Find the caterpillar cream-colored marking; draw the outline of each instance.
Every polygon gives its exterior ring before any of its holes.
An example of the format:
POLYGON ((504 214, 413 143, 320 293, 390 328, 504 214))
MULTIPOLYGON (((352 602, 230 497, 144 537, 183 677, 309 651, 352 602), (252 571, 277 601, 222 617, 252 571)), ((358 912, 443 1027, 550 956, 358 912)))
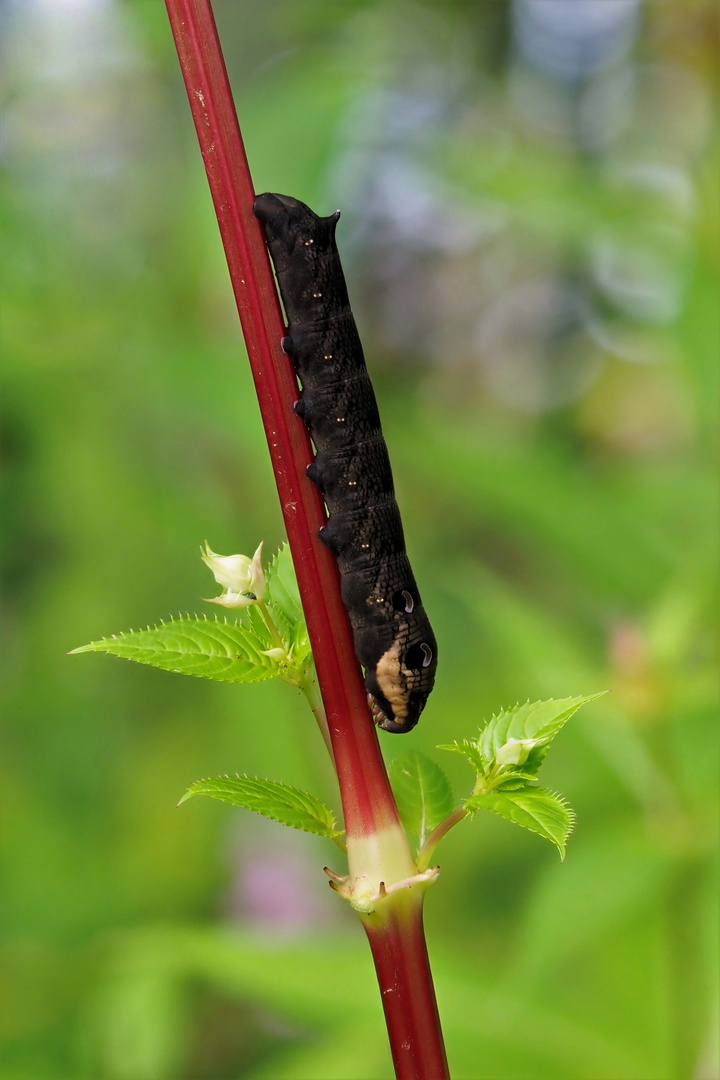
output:
POLYGON ((376 676, 378 684, 382 693, 392 707, 395 722, 401 725, 406 721, 408 709, 407 682, 401 676, 406 674, 400 666, 400 641, 396 640, 388 651, 380 657, 376 669, 376 676))

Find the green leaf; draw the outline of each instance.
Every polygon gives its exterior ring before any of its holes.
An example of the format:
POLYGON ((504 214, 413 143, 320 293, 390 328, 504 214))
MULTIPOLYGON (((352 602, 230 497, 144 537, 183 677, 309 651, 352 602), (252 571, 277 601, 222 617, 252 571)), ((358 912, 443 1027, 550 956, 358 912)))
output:
POLYGON ((520 790, 502 790, 471 796, 464 805, 472 814, 481 809, 489 810, 550 840, 559 850, 561 859, 564 859, 566 842, 575 822, 575 814, 559 794, 537 787, 526 787, 520 790))
POLYGON ((236 775, 201 779, 192 784, 181 799, 179 805, 196 795, 203 794, 257 813, 290 827, 332 839, 342 836, 342 830, 336 830, 334 815, 322 802, 310 794, 292 786, 278 782, 236 775))
POLYGON ((482 756, 475 740, 464 739, 450 744, 439 744, 436 748, 448 751, 458 753, 465 757, 476 770, 480 776, 484 776, 489 767, 490 763, 482 756))
POLYGON ((76 649, 72 653, 104 652, 166 670, 225 682, 250 683, 272 678, 279 672, 276 662, 262 653, 273 646, 270 636, 260 617, 251 618, 252 628, 245 628, 240 623, 202 616, 188 615, 146 629, 111 636, 76 649))
POLYGON ((525 773, 536 774, 546 755, 551 741, 573 714, 585 704, 604 695, 605 691, 593 695, 519 704, 492 717, 481 730, 477 743, 480 756, 492 765, 497 761, 499 752, 509 743, 538 740, 538 744, 529 748, 526 759, 520 762, 525 773))
POLYGON ((304 616, 293 563, 289 546, 285 541, 269 563, 266 573, 267 590, 265 599, 270 604, 284 611, 289 621, 296 621, 304 616))
POLYGON ((413 750, 402 754, 391 763, 389 776, 403 824, 408 831, 418 836, 420 848, 433 829, 454 811, 454 802, 449 780, 441 768, 431 759, 422 753, 413 750))
POLYGON ((310 643, 304 613, 301 602, 293 563, 288 543, 284 543, 269 565, 266 574, 267 587, 266 602, 269 610, 283 638, 287 643, 292 653, 293 661, 299 665, 310 653, 310 643))
POLYGON ((237 620, 236 625, 244 632, 250 634, 262 651, 276 647, 276 642, 263 617, 257 605, 251 605, 243 609, 237 620))
POLYGON ((556 700, 519 704, 492 717, 480 731, 477 740, 464 740, 439 747, 465 756, 478 774, 475 792, 463 805, 471 814, 480 809, 487 809, 551 840, 564 858, 566 842, 574 823, 574 813, 559 795, 531 785, 553 739, 570 717, 584 704, 603 695, 596 694, 556 700))
POLYGON ((502 788, 503 791, 508 790, 513 790, 525 788, 531 783, 536 780, 535 774, 522 771, 513 770, 506 773, 501 773, 493 785, 493 787, 502 788))

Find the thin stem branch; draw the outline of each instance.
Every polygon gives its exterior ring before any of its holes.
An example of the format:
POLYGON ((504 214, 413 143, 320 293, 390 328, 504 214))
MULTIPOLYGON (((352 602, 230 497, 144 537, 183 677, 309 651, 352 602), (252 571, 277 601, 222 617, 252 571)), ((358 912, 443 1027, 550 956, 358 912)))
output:
MULTIPOLYGON (((309 672, 299 681, 298 685, 309 704, 317 723, 334 766, 335 762, 333 746, 329 731, 327 717, 317 681, 314 665, 312 665, 309 672)), ((343 850, 347 851, 344 843, 343 850)))
POLYGON ((286 646, 281 636, 265 602, 261 600, 257 602, 256 606, 274 642, 276 647, 285 650, 286 646))
POLYGON ((420 849, 417 860, 418 870, 422 872, 429 866, 434 850, 449 830, 467 816, 468 812, 464 807, 460 807, 440 823, 433 831, 420 849))

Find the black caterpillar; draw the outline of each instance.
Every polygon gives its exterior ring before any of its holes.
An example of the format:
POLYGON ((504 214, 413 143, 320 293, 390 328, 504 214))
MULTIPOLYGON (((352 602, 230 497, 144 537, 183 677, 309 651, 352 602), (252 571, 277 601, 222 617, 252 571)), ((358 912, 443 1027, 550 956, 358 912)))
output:
POLYGON ((308 428, 316 448, 316 458, 306 471, 324 496, 330 518, 319 537, 338 558, 342 597, 350 618, 356 655, 365 670, 365 683, 373 715, 379 726, 390 732, 406 732, 415 726, 433 687, 437 661, 436 643, 406 554, 402 524, 394 493, 392 474, 374 394, 349 300, 335 239, 339 211, 328 217, 318 217, 307 205, 291 197, 268 193, 257 196, 253 210, 263 226, 289 325, 282 347, 292 358, 302 386, 302 395, 295 407, 308 428))

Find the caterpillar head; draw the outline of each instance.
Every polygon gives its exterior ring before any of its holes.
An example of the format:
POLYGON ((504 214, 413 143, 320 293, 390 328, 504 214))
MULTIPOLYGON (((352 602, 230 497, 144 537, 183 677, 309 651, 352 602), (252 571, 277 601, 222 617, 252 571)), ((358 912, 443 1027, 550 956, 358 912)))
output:
POLYGON ((407 624, 399 630, 390 648, 379 659, 374 669, 367 669, 365 679, 371 711, 377 725, 388 732, 403 733, 410 731, 417 723, 434 684, 437 661, 437 645, 429 625, 424 626, 421 639, 416 632, 409 641, 407 624))

